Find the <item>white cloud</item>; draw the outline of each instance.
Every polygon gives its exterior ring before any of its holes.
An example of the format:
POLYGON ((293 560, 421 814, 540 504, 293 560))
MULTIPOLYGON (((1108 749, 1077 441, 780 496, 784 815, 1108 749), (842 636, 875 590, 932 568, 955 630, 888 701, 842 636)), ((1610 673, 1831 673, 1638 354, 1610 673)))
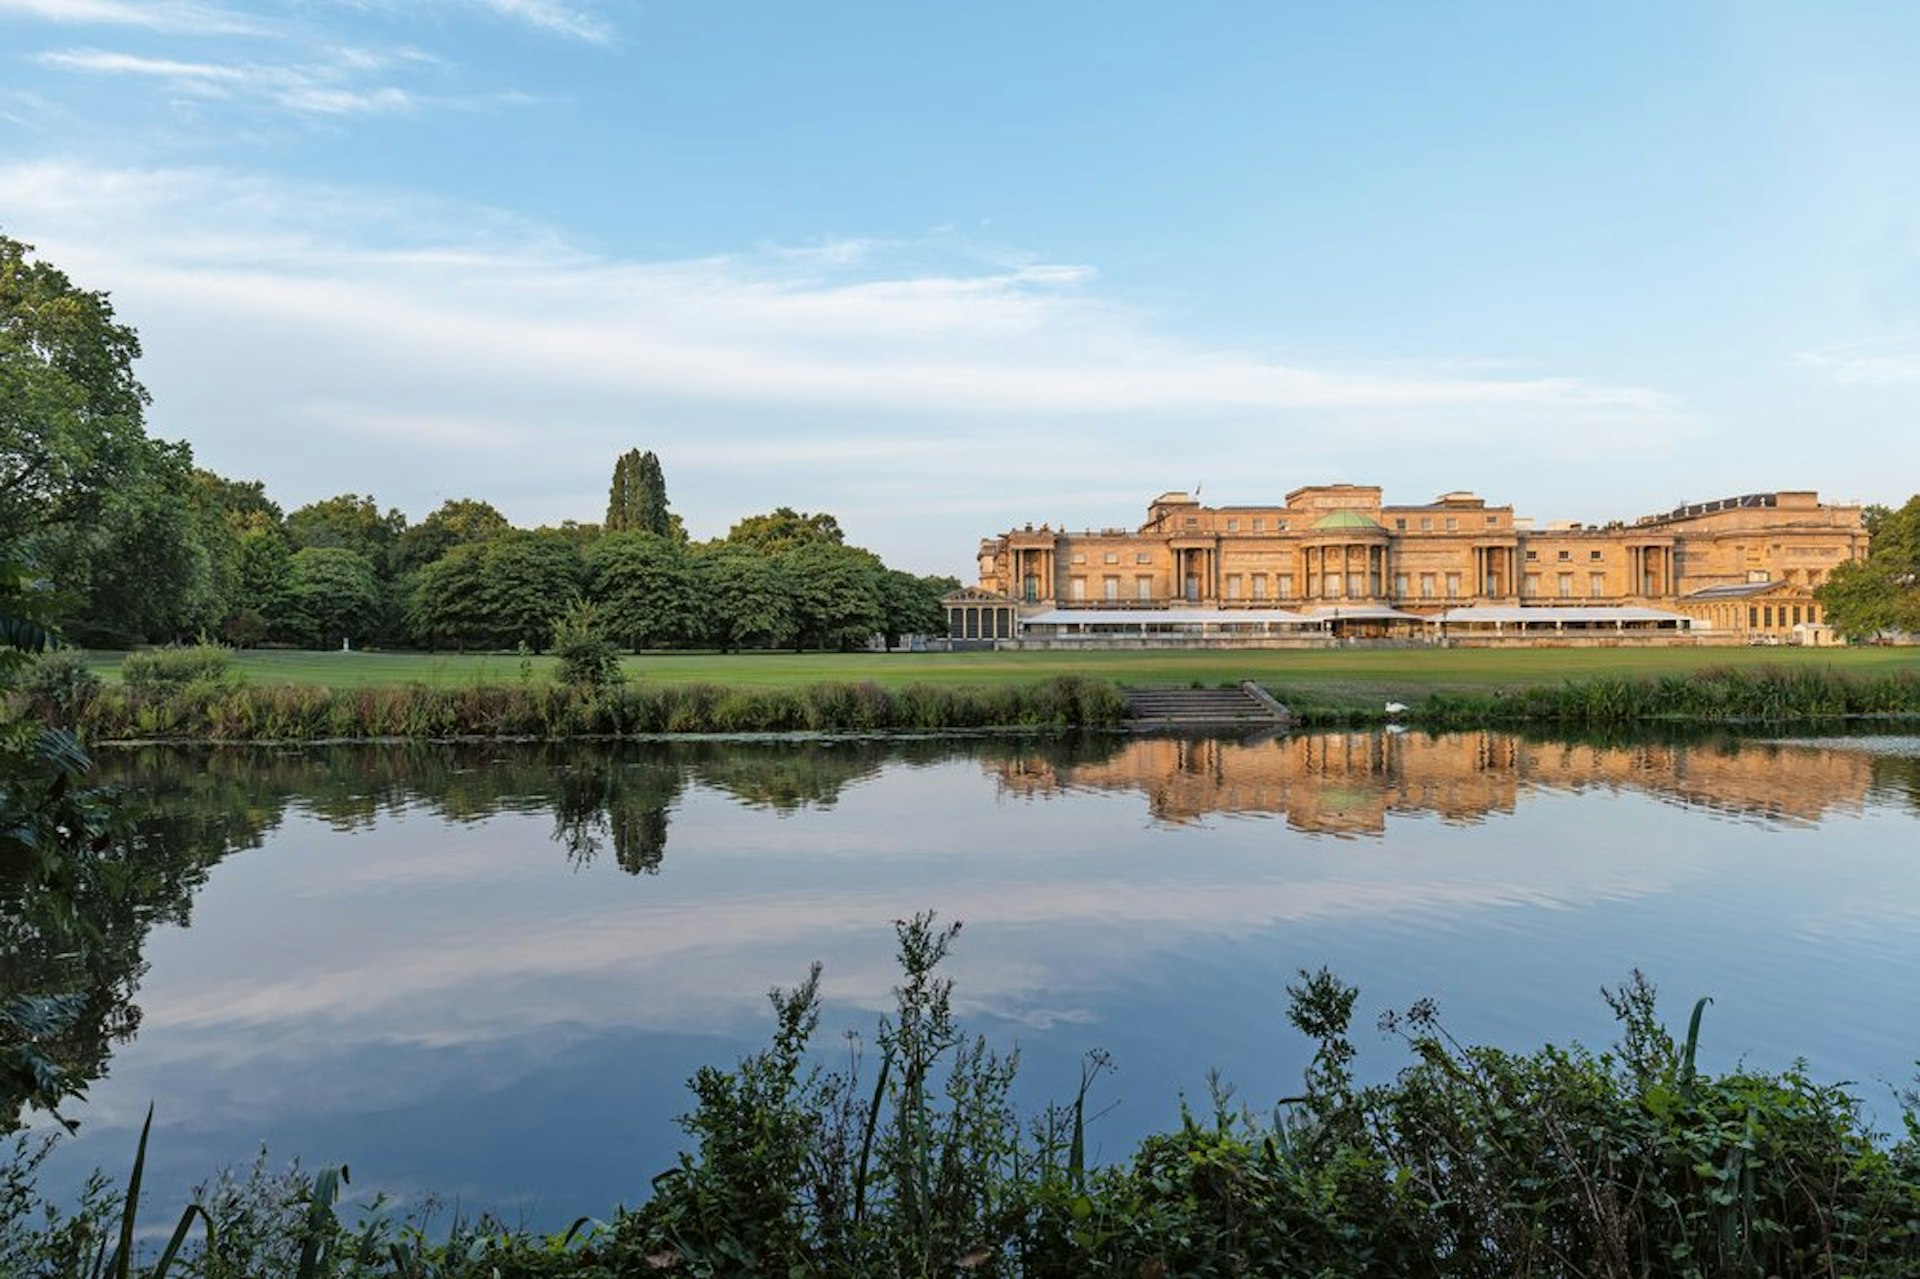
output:
POLYGON ((1794 358, 1794 363, 1819 370, 1841 385, 1856 387, 1877 387, 1920 382, 1920 337, 1874 343, 1845 345, 1800 352, 1794 358))
POLYGON ((241 97, 267 101, 295 113, 329 115, 381 113, 409 110, 417 101, 408 91, 389 85, 360 86, 351 82, 365 73, 387 69, 399 60, 418 60, 403 56, 378 55, 362 50, 336 50, 327 60, 302 64, 232 63, 157 58, 96 49, 44 51, 35 60, 51 68, 98 75, 139 77, 160 81, 175 93, 210 98, 241 97))
MULTIPOLYGON (((1279 490, 1313 478, 1379 478, 1383 468, 1446 455, 1450 467, 1434 489, 1483 482, 1457 455, 1470 449, 1553 459, 1657 457, 1694 425, 1684 405, 1652 388, 1439 363, 1294 360, 1272 352, 1185 341, 1108 295, 1088 266, 973 257, 951 244, 851 241, 675 261, 618 260, 587 253, 543 228, 494 212, 380 192, 290 186, 213 171, 103 169, 50 162, 0 169, 0 197, 18 233, 85 282, 109 288, 146 340, 157 431, 188 434, 207 465, 265 480, 284 503, 376 487, 417 517, 448 496, 486 495, 519 521, 593 517, 611 456, 642 440, 667 459, 678 505, 702 535, 776 502, 837 509, 858 538, 924 568, 957 566, 980 534, 1025 518, 1108 525, 1131 512, 1093 504, 1117 490, 1144 496, 1197 475, 1279 490), (1004 513, 981 526, 977 496, 999 493, 1004 513)), ((150 70, 217 93, 253 71, 185 65, 150 70)))
POLYGON ((610 43, 615 33, 609 24, 588 12, 553 0, 478 0, 484 7, 500 15, 519 20, 546 31, 599 44, 610 43))
POLYGON ((175 0, 0 0, 0 16, 12 14, 64 24, 126 26, 164 32, 206 35, 262 34, 267 28, 254 20, 222 7, 175 0))

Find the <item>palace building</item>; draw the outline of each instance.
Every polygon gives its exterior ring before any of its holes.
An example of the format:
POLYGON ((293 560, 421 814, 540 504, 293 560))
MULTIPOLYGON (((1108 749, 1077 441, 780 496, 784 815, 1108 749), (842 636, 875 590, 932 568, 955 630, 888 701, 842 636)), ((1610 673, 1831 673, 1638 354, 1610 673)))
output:
POLYGON ((1302 487, 1274 505, 1206 506, 1182 491, 1153 499, 1140 527, 1076 531, 1029 525, 981 541, 978 586, 948 596, 949 631, 955 642, 1143 642, 1310 643, 1361 637, 1445 638, 1451 642, 1622 642, 1633 638, 1701 642, 1831 642, 1812 592, 1839 563, 1866 556, 1867 540, 1859 506, 1822 503, 1811 490, 1761 493, 1696 504, 1627 522, 1539 524, 1467 492, 1451 492, 1423 505, 1384 505, 1379 487, 1342 484, 1302 487))

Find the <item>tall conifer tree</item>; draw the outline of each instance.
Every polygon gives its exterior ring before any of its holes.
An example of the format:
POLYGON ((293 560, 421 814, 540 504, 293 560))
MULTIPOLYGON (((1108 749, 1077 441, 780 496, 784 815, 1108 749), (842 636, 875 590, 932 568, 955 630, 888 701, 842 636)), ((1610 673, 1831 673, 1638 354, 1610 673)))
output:
POLYGON ((673 525, 669 511, 663 470, 656 455, 651 451, 632 449, 616 461, 611 481, 608 511, 604 525, 605 532, 642 531, 664 536, 672 535, 673 525))

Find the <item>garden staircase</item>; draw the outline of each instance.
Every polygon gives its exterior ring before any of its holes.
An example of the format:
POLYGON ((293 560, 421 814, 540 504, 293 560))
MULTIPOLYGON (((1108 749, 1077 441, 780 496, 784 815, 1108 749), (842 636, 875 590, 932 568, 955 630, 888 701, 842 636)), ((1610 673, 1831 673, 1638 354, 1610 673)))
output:
POLYGON ((1129 707, 1128 726, 1137 732, 1275 729, 1287 726, 1291 719, 1287 709, 1250 682, 1231 688, 1139 687, 1126 690, 1129 707))

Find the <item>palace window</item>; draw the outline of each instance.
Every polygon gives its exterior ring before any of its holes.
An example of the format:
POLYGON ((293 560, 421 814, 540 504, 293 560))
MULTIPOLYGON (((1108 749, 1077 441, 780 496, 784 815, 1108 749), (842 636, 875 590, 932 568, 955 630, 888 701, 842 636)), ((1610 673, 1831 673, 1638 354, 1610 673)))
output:
POLYGON ((1395 597, 1404 598, 1409 594, 1409 578, 1407 574, 1402 573, 1395 576, 1395 597))
POLYGON ((1557 552, 1557 560, 1563 562, 1570 560, 1571 556, 1570 550, 1562 549, 1557 552))
POLYGON ((1572 597, 1573 591, 1573 576, 1569 573, 1560 573, 1557 579, 1557 592, 1559 597, 1564 598, 1572 597))
POLYGON ((1120 577, 1112 575, 1103 577, 1103 596, 1106 601, 1117 601, 1120 597, 1120 577))
POLYGON ((1140 600, 1149 600, 1153 598, 1152 585, 1152 577, 1148 575, 1138 575, 1136 579, 1136 598, 1140 600))
POLYGON ((1264 524, 1264 519, 1260 518, 1255 518, 1252 522, 1252 531, 1259 532, 1263 530, 1264 524))
POLYGON ((1152 557, 1150 552, 1137 552, 1135 559, 1136 564, 1144 565, 1152 563, 1152 557))
POLYGON ((1071 557, 1071 563, 1074 565, 1082 565, 1086 563, 1086 557, 1084 553, 1074 553, 1071 557))
POLYGON ((1039 590, 1039 577, 1030 574, 1024 578, 1022 594, 1026 602, 1036 602, 1040 599, 1039 590))
POLYGON ((1529 597, 1538 596, 1540 583, 1540 575, 1536 573, 1529 573, 1524 576, 1524 594, 1529 597))
POLYGON ((1486 524, 1489 526, 1497 526, 1499 521, 1497 515, 1491 514, 1486 516, 1486 524))
POLYGON ((1280 598, 1289 599, 1293 597, 1294 591, 1294 578, 1292 574, 1280 574, 1277 579, 1277 593, 1280 598))
POLYGON ((1601 573, 1591 573, 1589 577, 1590 583, 1590 597, 1601 597, 1605 595, 1605 576, 1601 573))
POLYGON ((1260 600, 1267 598, 1267 579, 1265 574, 1252 574, 1251 579, 1251 594, 1253 599, 1260 600))
MULTIPOLYGON (((1600 561, 1603 557, 1603 552, 1600 550, 1591 550, 1589 554, 1590 561, 1600 561)), ((1679 556, 1676 553, 1676 562, 1679 556)))
POLYGON ((1229 518, 1227 522, 1227 531, 1231 533, 1239 531, 1239 520, 1236 518, 1229 518))
POLYGON ((1070 580, 1070 600, 1079 601, 1086 599, 1086 579, 1082 576, 1072 576, 1070 580))
POLYGON ((1119 556, 1117 552, 1106 552, 1103 557, 1104 564, 1117 564, 1119 561, 1119 556))
POLYGON ((1433 530, 1433 522, 1431 517, 1421 517, 1419 524, 1420 531, 1429 532, 1433 530))
POLYGON ((1350 573, 1347 577, 1347 592, 1349 596, 1357 598, 1362 597, 1366 594, 1365 575, 1360 573, 1350 573))
POLYGON ((1457 531, 1458 527, 1458 519, 1455 517, 1445 517, 1445 529, 1448 531, 1457 531))
POLYGON ((1525 554, 1525 559, 1529 561, 1533 561, 1537 560, 1538 556, 1537 550, 1528 549, 1525 554))
POLYGON ((1405 517, 1396 517, 1394 520, 1394 527, 1396 531, 1405 531, 1407 527, 1407 523, 1405 517))
POLYGON ((1435 594, 1435 575, 1431 573, 1421 573, 1420 578, 1420 594, 1422 598, 1433 598, 1435 594))
POLYGON ((1237 574, 1229 574, 1226 578, 1226 591, 1228 600, 1238 600, 1241 595, 1241 576, 1237 574))
POLYGON ((1458 598, 1460 594, 1461 576, 1458 572, 1447 573, 1445 583, 1447 598, 1458 598))

